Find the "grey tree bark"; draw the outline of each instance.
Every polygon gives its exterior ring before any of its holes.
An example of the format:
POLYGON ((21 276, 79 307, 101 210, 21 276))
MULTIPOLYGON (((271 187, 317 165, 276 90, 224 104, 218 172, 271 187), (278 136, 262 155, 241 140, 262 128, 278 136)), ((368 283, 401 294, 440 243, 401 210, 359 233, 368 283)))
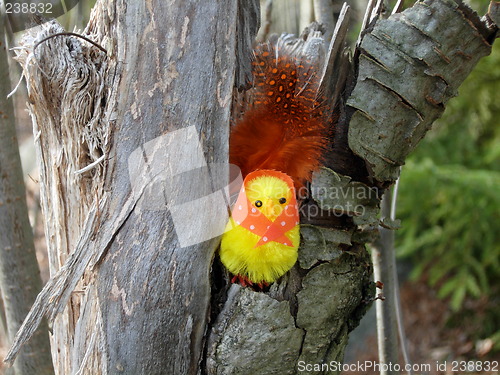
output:
POLYGON ((63 31, 54 21, 43 26, 39 33, 27 35, 18 57, 27 79, 41 169, 42 201, 51 258, 52 278, 44 288, 20 330, 6 360, 10 363, 46 313, 53 322, 54 338, 52 345, 57 374, 254 374, 339 373, 329 363, 341 363, 350 330, 355 327, 373 299, 372 266, 364 244, 371 240, 377 226, 381 193, 397 178, 396 170, 443 109, 444 104, 482 55, 488 54, 497 26, 486 20, 482 21, 464 6, 449 0, 428 0, 387 20, 369 23, 354 62, 357 75, 351 74, 343 47, 346 26, 340 21, 325 60, 339 67, 341 74, 327 65, 322 73, 326 92, 339 99, 340 119, 328 165, 316 174, 312 187, 313 206, 338 217, 333 228, 304 224, 298 265, 266 294, 230 285, 214 257, 220 233, 228 217, 229 203, 223 188, 228 185, 227 154, 231 102, 236 88, 246 87, 252 42, 258 27, 258 1, 174 1, 168 5, 163 2, 98 2, 84 34, 106 51, 73 36, 61 35, 42 41, 46 37, 63 31), (345 91, 331 85, 349 79, 345 91), (456 69, 449 75, 443 64, 456 69))
MULTIPOLYGON (((16 133, 14 110, 12 99, 7 99, 10 89, 10 82, 4 23, 0 22, 0 91, 0 288, 6 325, 7 341, 11 343, 42 287, 42 283, 35 253, 32 228, 29 222, 24 183, 16 133)), ((11 373, 20 375, 25 374, 53 374, 52 361, 50 354, 50 347, 47 326, 45 321, 34 334, 33 339, 25 345, 20 353, 11 373)), ((5 16, 0 6, 0 21, 5 16)))
MULTIPOLYGON (((201 361, 210 297, 210 266, 217 244, 217 238, 182 247, 170 212, 156 194, 153 178, 158 163, 174 175, 188 171, 196 157, 213 164, 227 162, 227 136, 235 68, 237 3, 233 1, 213 2, 179 1, 170 7, 167 3, 113 2, 102 1, 97 4, 85 34, 106 48, 107 53, 80 39, 61 35, 36 45, 42 38, 64 31, 54 22, 44 23, 38 33, 27 35, 18 57, 26 75, 40 164, 42 208, 45 217, 52 277, 40 295, 21 332, 19 344, 30 335, 44 313, 49 313, 53 328, 52 353, 58 374, 89 373, 197 373, 201 361), (170 133, 178 134, 170 154, 165 149, 171 140, 161 137, 170 133), (129 170, 130 166, 152 169, 153 176, 140 176, 141 170, 129 170), (158 199, 151 206, 146 199, 158 199)), ((200 173, 187 186, 185 178, 174 181, 167 203, 177 197, 199 198, 227 180, 224 171, 215 169, 209 173, 200 173)), ((203 226, 192 225, 184 236, 215 232, 227 218, 227 208, 222 204, 220 219, 214 220, 217 212, 201 204, 193 214, 203 226)), ((244 56, 251 56, 244 38, 239 38, 243 46, 244 56)))

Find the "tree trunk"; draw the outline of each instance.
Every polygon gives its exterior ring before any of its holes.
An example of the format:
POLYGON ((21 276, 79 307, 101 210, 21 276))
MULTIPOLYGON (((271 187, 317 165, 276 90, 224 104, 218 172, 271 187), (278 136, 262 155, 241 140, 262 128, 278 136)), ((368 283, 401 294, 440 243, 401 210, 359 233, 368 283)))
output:
MULTIPOLYGON (((15 335, 42 287, 42 283, 35 253, 32 228, 29 222, 24 183, 16 133, 13 102, 7 98, 10 90, 10 82, 4 23, 2 21, 0 29, 0 93, 0 245, 0 285, 8 342, 12 343, 15 335)), ((14 366, 13 374, 49 374, 53 373, 48 334, 46 322, 39 327, 31 341, 24 346, 14 366)), ((3 10, 0 6, 0 20, 4 18, 3 10)))
MULTIPOLYGON (((311 194, 321 209, 339 224, 332 229, 303 224, 298 265, 266 294, 227 284, 227 278, 214 256, 229 210, 232 187, 227 159, 229 120, 234 87, 243 88, 248 84, 251 46, 258 24, 258 2, 238 1, 174 1, 170 3, 98 2, 84 35, 100 44, 100 48, 73 36, 59 35, 36 45, 43 37, 63 31, 54 22, 44 25, 36 40, 28 36, 19 55, 28 83, 41 169, 42 200, 53 275, 28 316, 6 361, 12 361, 20 345, 26 341, 45 313, 54 319, 53 354, 58 374, 253 374, 338 373, 344 350, 348 336, 370 304, 373 293, 371 262, 365 247, 377 225, 381 192, 397 178, 396 170, 443 109, 444 104, 482 55, 488 54, 494 32, 463 6, 448 0, 428 1, 401 15, 372 24, 361 45, 357 81, 351 75, 353 94, 343 106, 330 161, 315 177, 311 194), (395 37, 407 28, 406 16, 419 31, 421 49, 405 51, 406 44, 395 37), (447 61, 461 73, 457 77, 445 75, 435 60, 447 61), (445 28, 425 28, 445 21, 461 39, 450 37, 445 28), (468 42, 466 52, 458 47, 464 37, 468 42), (417 90, 422 97, 405 95, 417 90)), ((326 60, 348 72, 342 41, 334 38, 326 60)), ((341 90, 326 83, 342 80, 329 65, 323 71, 327 95, 339 97, 341 90)), ((333 34, 346 34, 343 26, 333 34)))
MULTIPOLYGON (((211 200, 201 200, 185 214, 191 225, 174 226, 176 207, 226 186, 226 173, 217 164, 227 163, 228 128, 235 67, 237 4, 233 1, 199 3, 178 1, 174 4, 117 3, 99 2, 85 34, 106 47, 107 53, 75 37, 59 36, 33 47, 36 41, 26 39, 31 49, 18 57, 25 65, 38 150, 40 156, 42 208, 45 216, 52 278, 45 289, 53 305, 53 355, 58 374, 89 373, 196 373, 200 363, 210 298, 210 265, 218 242, 213 233, 220 234, 227 220, 227 203, 218 199, 219 206, 210 207, 211 200), (170 191, 161 191, 164 177, 170 191), (79 280, 90 262, 89 271, 79 280), (164 175, 155 176, 162 167, 164 175)), ((38 39, 63 31, 55 22, 43 24, 38 39)))

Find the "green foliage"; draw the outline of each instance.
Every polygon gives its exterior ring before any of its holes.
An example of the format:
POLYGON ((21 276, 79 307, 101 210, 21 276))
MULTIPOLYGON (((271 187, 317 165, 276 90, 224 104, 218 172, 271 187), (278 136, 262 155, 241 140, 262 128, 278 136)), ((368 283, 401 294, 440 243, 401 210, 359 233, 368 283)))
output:
POLYGON ((439 297, 449 297, 452 308, 457 311, 466 297, 492 296, 494 292, 492 287, 500 281, 500 77, 500 46, 496 46, 491 56, 482 60, 460 89, 458 98, 451 100, 443 117, 410 158, 402 173, 398 203, 398 216, 402 221, 402 228, 397 234, 399 255, 413 258, 416 267, 412 276, 417 277, 425 272, 431 285, 439 285, 439 297))
POLYGON ((399 198, 399 216, 403 221, 403 225, 397 236, 399 240, 398 252, 402 256, 413 256, 416 261, 414 276, 420 276, 424 270, 428 271, 429 280, 432 285, 441 282, 439 297, 451 297, 451 305, 455 310, 460 307, 466 294, 477 298, 490 292, 490 286, 500 279, 500 242, 498 236, 500 229, 500 172, 484 170, 475 170, 453 165, 439 166, 427 159, 418 163, 409 162, 402 175, 399 198))

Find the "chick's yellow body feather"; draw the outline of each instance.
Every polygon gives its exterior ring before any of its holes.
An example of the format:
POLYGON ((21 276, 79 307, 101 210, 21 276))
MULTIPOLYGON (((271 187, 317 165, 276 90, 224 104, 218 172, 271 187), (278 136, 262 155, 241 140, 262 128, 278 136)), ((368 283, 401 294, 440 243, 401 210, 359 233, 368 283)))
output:
POLYGON ((300 237, 295 196, 293 182, 285 180, 289 177, 279 172, 267 171, 259 171, 258 176, 253 179, 251 175, 242 192, 247 199, 249 212, 254 212, 256 216, 249 215, 244 224, 236 219, 235 210, 242 209, 239 198, 222 239, 220 254, 221 261, 231 273, 245 277, 254 283, 270 283, 275 281, 289 270, 297 260, 300 237), (271 226, 278 228, 289 229, 281 234, 269 235, 271 226), (259 231, 259 226, 265 225, 268 231, 259 231))
POLYGON ((232 227, 224 236, 222 240, 220 256, 223 263, 230 272, 236 275, 240 275, 245 276, 254 283, 259 283, 263 281, 269 283, 273 282, 287 272, 295 263, 297 259, 297 250, 299 243, 299 226, 297 226, 285 234, 292 240, 293 247, 283 245, 279 243, 273 242, 254 248, 260 237, 240 226, 235 225, 233 219, 227 226, 232 227))

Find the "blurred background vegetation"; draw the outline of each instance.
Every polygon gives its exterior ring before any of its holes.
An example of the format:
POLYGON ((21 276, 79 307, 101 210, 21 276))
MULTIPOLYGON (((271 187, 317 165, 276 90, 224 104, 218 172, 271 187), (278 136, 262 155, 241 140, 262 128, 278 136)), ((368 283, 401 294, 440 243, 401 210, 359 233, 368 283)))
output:
MULTIPOLYGON (((476 339, 492 338, 496 351, 500 349, 500 113, 500 46, 497 42, 491 55, 482 60, 459 89, 459 95, 450 101, 442 118, 437 121, 402 169, 398 199, 398 216, 402 221, 402 227, 396 234, 398 256, 411 260, 414 267, 411 275, 412 279, 424 281, 437 290, 439 298, 449 301, 452 312, 449 321, 450 325, 463 324, 469 320, 481 320, 480 329, 476 330, 476 339), (474 312, 478 300, 482 302, 482 316, 474 312)), ((472 1, 472 6, 482 15, 487 9, 487 1, 472 1)))

